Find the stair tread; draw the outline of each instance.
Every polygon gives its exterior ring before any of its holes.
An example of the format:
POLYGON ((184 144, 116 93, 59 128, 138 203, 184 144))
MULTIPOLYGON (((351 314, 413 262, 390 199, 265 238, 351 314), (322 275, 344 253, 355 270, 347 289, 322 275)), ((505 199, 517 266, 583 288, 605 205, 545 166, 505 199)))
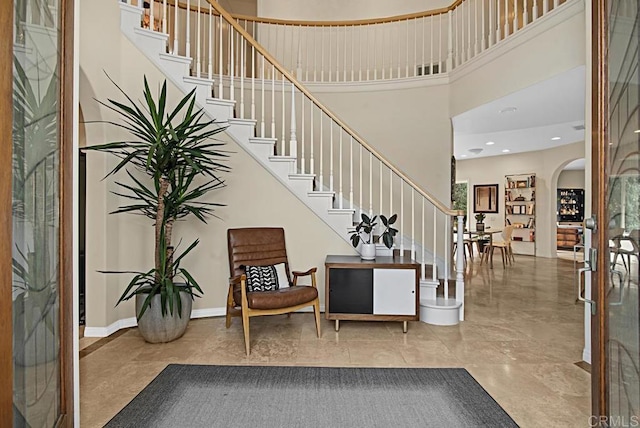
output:
POLYGON ((356 211, 352 209, 338 208, 332 208, 327 211, 330 213, 347 213, 352 214, 356 211))
POLYGON ((277 156, 269 156, 269 160, 276 161, 288 162, 292 162, 296 160, 297 158, 294 156, 281 156, 275 155, 277 156))
POLYGON ((236 104, 236 101, 233 101, 225 99, 211 97, 206 99, 207 104, 223 104, 233 106, 236 104))
POLYGON ((312 191, 307 193, 310 196, 315 196, 319 197, 324 196, 329 196, 333 197, 335 194, 335 192, 327 191, 312 191))
POLYGON ((192 75, 188 76, 183 76, 183 80, 186 82, 200 84, 208 84, 210 85, 216 82, 212 79, 211 79, 204 77, 190 76, 192 75))
POLYGON ((171 53, 160 53, 160 57, 163 58, 176 61, 176 60, 182 62, 191 64, 190 63, 192 62, 192 58, 184 56, 171 53))
POLYGON ((249 140, 251 143, 262 144, 272 144, 276 142, 277 140, 276 138, 268 137, 250 137, 249 140))

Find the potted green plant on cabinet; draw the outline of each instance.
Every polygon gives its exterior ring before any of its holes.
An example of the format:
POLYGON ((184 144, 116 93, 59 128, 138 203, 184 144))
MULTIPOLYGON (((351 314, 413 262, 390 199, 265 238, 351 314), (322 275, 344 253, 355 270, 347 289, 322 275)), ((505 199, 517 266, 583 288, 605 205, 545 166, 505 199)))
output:
MULTIPOLYGON (((362 212, 361 217, 361 222, 355 227, 355 231, 351 233, 350 238, 353 247, 357 248, 362 241, 361 251, 361 258, 365 260, 374 260, 376 255, 376 250, 373 233, 377 224, 376 222, 377 216, 370 217, 362 212)), ((397 221, 397 214, 393 214, 390 218, 380 215, 380 218, 385 228, 378 239, 382 239, 382 241, 387 248, 391 249, 394 242, 394 238, 399 231, 391 226, 397 221)))
POLYGON ((118 85, 113 83, 128 101, 123 103, 111 99, 99 103, 116 113, 123 119, 123 123, 105 122, 129 132, 133 139, 93 146, 88 149, 110 153, 121 159, 107 177, 125 169, 131 183, 116 182, 123 192, 115 193, 133 202, 117 209, 114 213, 140 213, 151 219, 155 225, 154 267, 144 272, 126 272, 134 274, 117 303, 127 300, 135 296, 138 325, 141 335, 149 342, 167 342, 181 337, 190 319, 192 300, 203 292, 195 278, 180 263, 199 244, 197 239, 180 253, 173 245, 173 230, 175 221, 191 215, 204 222, 220 204, 202 200, 204 196, 225 185, 219 174, 231 170, 224 162, 229 153, 220 149, 224 143, 211 140, 214 135, 224 130, 217 121, 206 119, 204 111, 195 107, 195 89, 179 101, 173 111, 167 106, 166 80, 163 84, 157 101, 152 95, 145 76, 142 107, 138 106, 118 85), (141 179, 140 174, 146 175, 147 179, 141 179))

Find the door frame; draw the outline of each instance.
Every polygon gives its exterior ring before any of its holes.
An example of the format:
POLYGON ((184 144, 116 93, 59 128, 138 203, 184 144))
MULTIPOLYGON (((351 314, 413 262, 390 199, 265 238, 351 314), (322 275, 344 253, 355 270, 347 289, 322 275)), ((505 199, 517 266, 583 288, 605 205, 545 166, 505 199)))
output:
POLYGON ((591 371, 592 393, 592 413, 591 426, 608 426, 607 421, 609 411, 606 363, 606 347, 608 332, 608 311, 606 287, 608 279, 609 266, 608 255, 608 228, 604 223, 607 216, 606 200, 608 184, 606 167, 608 159, 607 149, 608 145, 608 96, 609 92, 607 55, 608 47, 608 0, 592 0, 592 140, 592 215, 597 221, 597 229, 592 232, 591 247, 597 251, 596 270, 591 272, 592 287, 591 298, 596 306, 596 314, 591 316, 591 371))
POLYGON ((58 422, 58 427, 72 427, 74 423, 74 328, 75 324, 74 320, 73 241, 73 142, 74 110, 74 0, 59 0, 61 4, 61 39, 59 56, 60 60, 60 103, 61 107, 59 127, 60 143, 60 228, 59 251, 60 262, 59 269, 60 296, 61 309, 60 314, 61 336, 60 382, 61 418, 58 422))
POLYGON ((13 1, 1 1, 0 6, 0 22, 8 22, 12 24, 0 26, 0 75, 5 76, 0 81, 0 124, 0 189, 0 377, 2 384, 0 391, 0 426, 13 426, 13 351, 12 347, 13 337, 12 306, 12 160, 12 142, 13 79, 6 76, 12 76, 13 63, 13 1))

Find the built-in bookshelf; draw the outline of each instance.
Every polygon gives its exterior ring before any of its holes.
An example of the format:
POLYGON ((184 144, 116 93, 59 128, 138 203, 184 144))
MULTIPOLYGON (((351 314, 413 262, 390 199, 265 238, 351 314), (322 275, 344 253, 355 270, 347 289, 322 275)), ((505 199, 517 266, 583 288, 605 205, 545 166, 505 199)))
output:
POLYGON ((536 174, 530 173, 525 174, 513 174, 505 176, 505 226, 511 225, 514 226, 512 237, 512 246, 514 253, 530 255, 536 255, 535 235, 536 227, 536 174))

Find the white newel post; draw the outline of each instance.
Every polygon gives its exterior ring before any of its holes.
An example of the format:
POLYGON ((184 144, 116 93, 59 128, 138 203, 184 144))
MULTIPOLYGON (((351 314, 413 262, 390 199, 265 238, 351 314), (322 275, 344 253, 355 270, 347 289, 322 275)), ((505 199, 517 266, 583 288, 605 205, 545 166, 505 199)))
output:
POLYGON ((464 229, 464 215, 457 215, 457 237, 456 272, 456 288, 455 292, 456 296, 456 301, 462 303, 459 313, 459 320, 464 321, 464 241, 463 237, 464 229))

